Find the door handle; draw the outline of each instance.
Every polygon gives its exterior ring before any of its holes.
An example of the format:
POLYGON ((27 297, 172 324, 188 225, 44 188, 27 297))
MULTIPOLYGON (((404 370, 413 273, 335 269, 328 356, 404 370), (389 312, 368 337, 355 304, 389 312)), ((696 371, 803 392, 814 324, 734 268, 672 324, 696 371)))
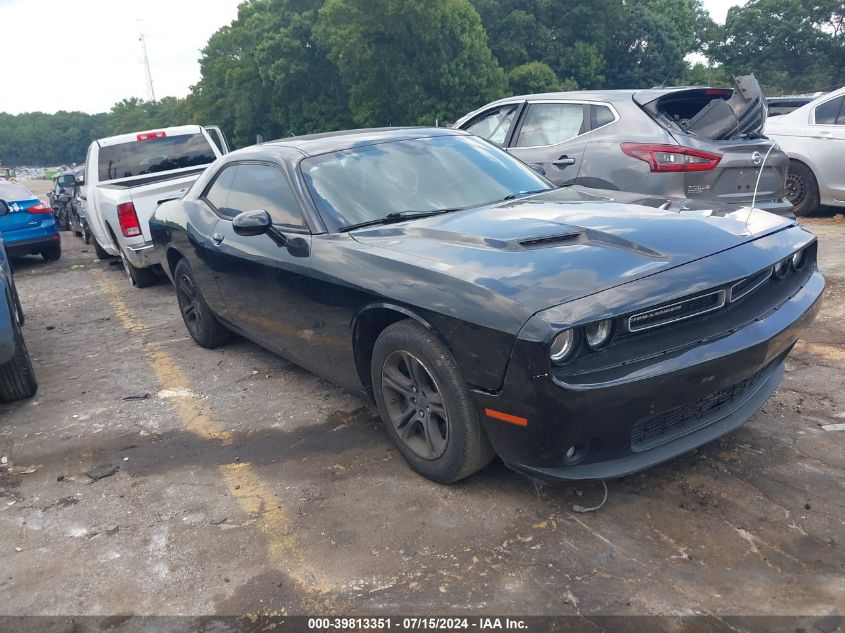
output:
POLYGON ((561 155, 557 160, 552 162, 553 165, 561 169, 567 166, 575 164, 575 159, 571 158, 566 155, 561 155))
POLYGON ((211 237, 212 237, 212 241, 218 246, 223 242, 225 237, 224 234, 220 233, 213 233, 211 237))
POLYGON ((833 140, 833 133, 829 131, 819 131, 818 136, 817 134, 816 138, 824 139, 833 140))

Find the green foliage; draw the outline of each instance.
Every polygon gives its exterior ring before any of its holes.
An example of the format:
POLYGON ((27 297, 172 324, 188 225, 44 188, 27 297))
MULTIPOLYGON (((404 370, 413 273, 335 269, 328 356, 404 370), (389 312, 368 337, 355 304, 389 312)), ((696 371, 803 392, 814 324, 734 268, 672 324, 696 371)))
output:
POLYGON ((506 85, 505 75, 493 58, 478 14, 466 0, 325 0, 315 32, 317 41, 328 51, 328 57, 335 65, 347 94, 355 123, 364 126, 397 125, 433 125, 437 120, 455 119, 477 105, 503 95, 506 85))
POLYGON ((512 68, 508 73, 508 82, 511 93, 519 95, 526 94, 560 91, 560 83, 553 69, 543 62, 534 61, 512 68))
POLYGON ((768 95, 833 89, 845 85, 845 2, 830 0, 752 0, 744 6, 730 9, 723 30, 711 47, 712 57, 722 64, 728 72, 735 74, 755 73, 768 95))
POLYGON ((236 147, 254 143, 258 134, 267 139, 361 126, 432 124, 452 120, 488 101, 505 96, 559 90, 648 87, 662 84, 731 86, 731 75, 756 73, 768 94, 832 89, 845 83, 845 3, 840 0, 752 0, 729 11, 725 26, 715 25, 699 0, 247 0, 240 5, 236 19, 213 34, 200 56, 201 78, 187 97, 148 102, 135 98, 122 100, 105 113, 92 115, 76 112, 0 114, 0 160, 9 165, 81 163, 90 140, 114 134, 189 123, 220 124, 236 147), (690 53, 704 54, 709 64, 685 62, 690 53))

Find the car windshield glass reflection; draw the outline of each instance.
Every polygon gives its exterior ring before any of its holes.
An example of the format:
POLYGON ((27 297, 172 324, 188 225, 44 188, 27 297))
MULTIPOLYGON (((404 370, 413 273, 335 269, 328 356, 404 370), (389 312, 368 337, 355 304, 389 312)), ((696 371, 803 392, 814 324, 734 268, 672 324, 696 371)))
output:
POLYGON ((316 204, 326 220, 339 228, 377 220, 393 213, 412 210, 421 213, 472 207, 497 201, 526 192, 552 188, 549 184, 531 169, 503 151, 480 139, 467 136, 443 136, 377 144, 335 152, 306 159, 301 162, 303 174, 316 204))

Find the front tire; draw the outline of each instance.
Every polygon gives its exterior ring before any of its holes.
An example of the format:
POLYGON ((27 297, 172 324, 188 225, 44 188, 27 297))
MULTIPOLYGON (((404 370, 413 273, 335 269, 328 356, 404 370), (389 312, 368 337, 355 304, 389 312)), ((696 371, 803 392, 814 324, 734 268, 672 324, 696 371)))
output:
POLYGON ((820 194, 817 180, 811 169, 804 164, 796 161, 790 161, 786 185, 786 197, 793 205, 793 211, 796 216, 805 217, 814 214, 818 209, 820 202, 820 194))
POLYGON ((231 332, 223 326, 208 306, 194 279, 190 266, 186 260, 181 259, 176 266, 174 273, 174 284, 177 296, 177 300, 185 325, 195 342, 203 347, 213 349, 231 340, 231 332))
POLYGON ((15 347, 15 356, 0 368, 0 402, 7 403, 33 396, 37 390, 37 381, 23 337, 17 326, 14 333, 15 347))
POLYGON ((465 383, 450 352, 428 329, 410 319, 391 324, 382 332, 374 346, 371 373, 374 398, 385 426, 407 463, 421 475, 439 483, 452 483, 469 476, 487 465, 494 458, 494 452, 482 427, 465 383))
POLYGON ((55 244, 41 249, 40 253, 44 260, 50 262, 59 260, 61 256, 62 252, 61 248, 61 244, 55 244))

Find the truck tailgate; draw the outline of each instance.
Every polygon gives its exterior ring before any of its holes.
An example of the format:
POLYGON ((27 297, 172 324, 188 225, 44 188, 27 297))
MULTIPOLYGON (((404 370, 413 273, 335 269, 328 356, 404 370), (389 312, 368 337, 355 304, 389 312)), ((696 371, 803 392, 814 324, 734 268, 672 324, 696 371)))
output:
MULTIPOLYGON (((198 171, 182 176, 138 185, 134 185, 130 182, 119 185, 104 185, 103 188, 121 189, 128 193, 135 208, 141 228, 144 242, 151 241, 149 221, 160 201, 167 199, 178 198, 182 196, 198 178, 202 172, 198 171)), ((135 238, 138 242, 142 240, 135 238)))

